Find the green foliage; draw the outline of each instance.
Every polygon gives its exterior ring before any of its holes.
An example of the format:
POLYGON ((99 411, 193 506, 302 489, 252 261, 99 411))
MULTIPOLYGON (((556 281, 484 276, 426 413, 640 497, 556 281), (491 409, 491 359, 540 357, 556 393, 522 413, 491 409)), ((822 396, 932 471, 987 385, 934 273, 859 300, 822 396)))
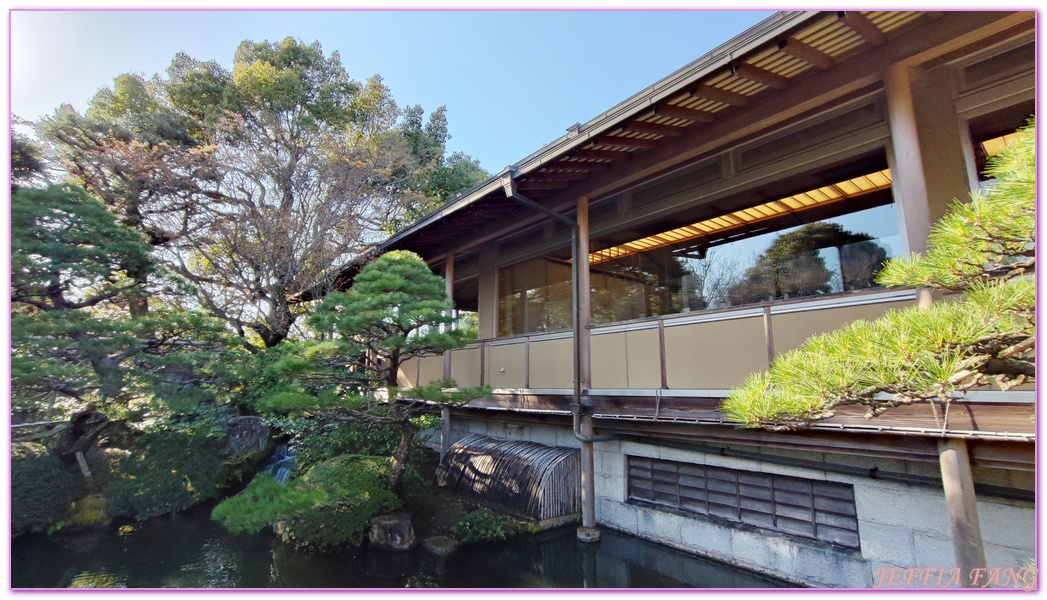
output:
POLYGON ((399 435, 392 427, 375 423, 361 422, 324 423, 316 419, 306 418, 295 418, 273 421, 273 425, 277 426, 286 435, 291 435, 291 445, 296 454, 295 465, 296 472, 304 472, 314 465, 344 454, 354 454, 386 457, 392 454, 399 443, 399 435))
POLYGON ((323 490, 313 487, 299 487, 297 481, 290 485, 285 485, 277 481, 270 474, 258 474, 242 492, 224 500, 216 506, 211 517, 220 522, 231 531, 254 533, 271 526, 278 520, 293 515, 299 511, 315 508, 330 498, 323 490))
MULTIPOLYGON (((368 456, 344 455, 315 464, 303 477, 291 481, 286 485, 276 482, 271 476, 259 474, 243 492, 220 503, 213 512, 213 517, 233 531, 257 531, 272 525, 284 541, 300 548, 324 550, 347 544, 360 545, 373 516, 399 508, 401 503, 398 497, 384 488, 389 468, 389 459, 368 456)), ((419 478, 415 473, 410 481, 419 478)))
POLYGON ((881 273, 881 282, 902 285, 922 285, 966 292, 959 300, 933 303, 930 307, 892 311, 873 322, 857 321, 837 331, 809 339, 801 348, 776 358, 768 372, 753 375, 722 404, 727 417, 744 424, 772 428, 798 428, 833 415, 837 405, 864 404, 870 417, 898 405, 931 400, 946 402, 974 387, 988 384, 991 377, 1004 390, 1034 378, 1035 321, 1035 283, 1026 275, 1034 269, 1034 128, 1021 130, 1018 144, 993 159, 990 173, 998 179, 986 194, 973 194, 971 204, 956 203, 932 230, 927 256, 892 260, 881 273))
POLYGON ((11 284, 13 301, 29 303, 43 310, 75 309, 94 305, 128 288, 130 283, 120 280, 119 275, 128 268, 140 268, 148 263, 148 248, 138 233, 117 223, 104 204, 88 195, 83 189, 67 185, 57 185, 42 189, 20 189, 11 196, 11 284))
POLYGON ((42 445, 33 443, 13 443, 11 450, 11 530, 13 535, 28 532, 44 532, 54 527, 64 518, 72 503, 84 495, 86 488, 83 477, 72 468, 66 466, 42 445))
POLYGON ((141 285, 127 273, 149 271, 148 247, 139 233, 119 223, 101 202, 74 186, 53 186, 46 189, 20 189, 12 196, 12 378, 14 407, 31 413, 57 394, 71 398, 100 400, 104 410, 111 401, 126 406, 132 399, 157 400, 156 408, 187 409, 213 397, 206 385, 225 371, 230 357, 214 351, 234 343, 220 322, 196 311, 160 310, 132 319, 122 312, 112 314, 125 294, 141 285))
MULTIPOLYGON (((12 191, 22 186, 33 186, 39 183, 46 182, 47 169, 40 146, 30 140, 24 135, 16 132, 12 126, 11 137, 11 169, 12 191)), ((13 125, 17 125, 26 123, 15 118, 13 125)))
POLYGON ((369 350, 383 360, 383 365, 377 368, 374 362, 366 363, 375 374, 374 379, 393 387, 397 386, 396 373, 401 363, 409 358, 433 355, 462 346, 468 341, 466 333, 456 330, 440 331, 453 323, 450 303, 446 296, 443 278, 433 274, 423 260, 412 252, 394 251, 381 256, 363 268, 354 280, 354 285, 348 292, 328 294, 308 323, 318 334, 338 334, 341 339, 360 343, 358 352, 369 350))
POLYGON ((145 434, 136 439, 130 455, 119 461, 111 480, 104 490, 109 514, 134 516, 141 520, 186 509, 215 496, 230 476, 227 453, 219 439, 187 434, 176 431, 158 431, 145 434))
POLYGON ((880 275, 879 281, 886 285, 918 285, 951 290, 966 290, 976 283, 984 283, 996 279, 1017 277, 1033 271, 1035 246, 1035 128, 1030 120, 1030 125, 1019 132, 1016 141, 997 156, 991 159, 986 174, 992 178, 987 190, 973 193, 969 202, 954 201, 947 214, 933 226, 928 238, 928 251, 925 256, 916 254, 908 258, 891 261, 880 275))
POLYGON ((495 514, 486 509, 478 509, 467 514, 452 527, 451 532, 460 543, 470 543, 487 542, 507 539, 519 532, 521 523, 511 517, 495 514))

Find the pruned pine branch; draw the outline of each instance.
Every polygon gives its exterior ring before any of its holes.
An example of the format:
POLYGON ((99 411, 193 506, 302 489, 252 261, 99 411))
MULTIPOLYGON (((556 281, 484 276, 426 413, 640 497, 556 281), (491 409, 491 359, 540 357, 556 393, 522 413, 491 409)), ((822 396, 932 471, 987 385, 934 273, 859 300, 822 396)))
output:
POLYGON ((973 194, 970 203, 955 203, 930 232, 927 255, 890 260, 877 278, 885 285, 925 286, 963 293, 960 300, 934 303, 930 308, 892 311, 872 322, 859 321, 833 332, 811 338, 800 348, 776 358, 766 373, 756 374, 732 392, 722 405, 727 417, 745 426, 779 429, 803 428, 834 415, 838 408, 850 405, 866 406, 869 419, 892 408, 920 402, 940 402, 946 405, 973 389, 995 383, 1004 391, 1035 379, 1035 286, 1031 276, 1035 271, 1035 132, 1032 123, 1019 132, 1017 144, 994 158, 988 172, 995 180, 985 192, 973 194))

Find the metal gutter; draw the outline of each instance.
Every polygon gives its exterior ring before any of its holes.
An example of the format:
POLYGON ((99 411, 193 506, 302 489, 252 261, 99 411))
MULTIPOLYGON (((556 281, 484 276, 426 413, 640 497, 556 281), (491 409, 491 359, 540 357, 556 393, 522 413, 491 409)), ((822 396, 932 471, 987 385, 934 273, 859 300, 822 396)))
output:
POLYGON ((550 160, 572 148, 590 142, 592 138, 604 133, 617 125, 623 117, 636 112, 681 92, 698 79, 728 65, 737 58, 772 40, 800 23, 817 15, 820 11, 782 11, 775 14, 638 93, 623 101, 577 128, 577 133, 571 132, 513 165, 511 169, 524 174, 542 166, 550 160))
POLYGON ((444 218, 471 205, 485 196, 502 188, 502 177, 526 174, 543 166, 569 150, 588 143, 595 137, 615 127, 624 117, 679 93, 698 79, 728 65, 738 57, 773 39, 799 24, 817 15, 821 11, 780 11, 638 93, 621 102, 577 128, 573 128, 565 135, 512 165, 505 168, 493 177, 473 188, 411 225, 397 232, 378 245, 378 249, 385 249, 408 238, 444 218))

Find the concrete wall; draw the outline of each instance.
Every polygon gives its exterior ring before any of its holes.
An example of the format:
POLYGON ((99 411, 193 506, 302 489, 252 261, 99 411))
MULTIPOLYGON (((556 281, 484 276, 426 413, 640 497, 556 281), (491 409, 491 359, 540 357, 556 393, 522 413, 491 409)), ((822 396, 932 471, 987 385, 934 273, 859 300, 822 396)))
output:
MULTIPOLYGON (((941 490, 837 474, 814 469, 775 465, 759 461, 624 441, 596 442, 595 447, 597 518, 599 525, 795 582, 822 587, 873 587, 878 570, 896 568, 954 568, 955 562, 944 496, 941 490), (626 459, 628 455, 853 484, 859 528, 860 550, 837 549, 819 542, 627 500, 626 459)), ((1034 507, 1029 503, 982 497, 978 509, 989 568, 1018 569, 1035 555, 1034 507)), ((522 425, 457 418, 451 421, 452 442, 473 432, 505 439, 528 440, 554 446, 579 447, 569 428, 540 425, 522 425)), ((838 456, 775 449, 767 454, 856 466, 878 466, 882 471, 936 476, 937 464, 868 457, 838 456)))
MULTIPOLYGON (((596 443, 597 520, 602 524, 684 549, 788 579, 821 586, 870 587, 879 568, 955 568, 951 537, 943 492, 939 490, 722 456, 628 442, 596 443), (638 456, 853 484, 859 525, 860 551, 837 550, 816 542, 751 528, 744 529, 700 516, 685 516, 626 502, 625 455, 638 456)), ((978 508, 989 567, 1018 568, 1034 555, 1034 510, 1030 504, 993 499, 981 499, 978 508)), ((902 465, 891 465, 890 470, 902 472, 920 470, 902 465)))

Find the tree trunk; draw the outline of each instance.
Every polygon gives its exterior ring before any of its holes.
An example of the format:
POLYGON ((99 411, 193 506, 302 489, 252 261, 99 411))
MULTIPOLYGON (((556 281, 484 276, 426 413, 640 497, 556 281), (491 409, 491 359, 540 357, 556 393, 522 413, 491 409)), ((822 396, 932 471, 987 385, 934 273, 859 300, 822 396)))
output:
POLYGON ((75 415, 70 419, 70 426, 60 433, 56 442, 56 454, 64 461, 69 464, 75 463, 77 453, 86 453, 92 447, 99 436, 103 431, 114 423, 105 416, 98 412, 91 406, 75 415))
POLYGON ((407 467, 407 462, 414 445, 419 429, 404 417, 397 425, 401 436, 400 444, 392 456, 392 462, 387 482, 387 490, 395 494, 402 499, 404 498, 402 487, 403 478, 407 467))
POLYGON ((148 265, 143 265, 128 270, 127 275, 136 282, 140 284, 139 288, 129 292, 126 297, 128 305, 128 312, 132 318, 139 318, 147 315, 149 311, 148 298, 145 291, 148 280, 148 265))

